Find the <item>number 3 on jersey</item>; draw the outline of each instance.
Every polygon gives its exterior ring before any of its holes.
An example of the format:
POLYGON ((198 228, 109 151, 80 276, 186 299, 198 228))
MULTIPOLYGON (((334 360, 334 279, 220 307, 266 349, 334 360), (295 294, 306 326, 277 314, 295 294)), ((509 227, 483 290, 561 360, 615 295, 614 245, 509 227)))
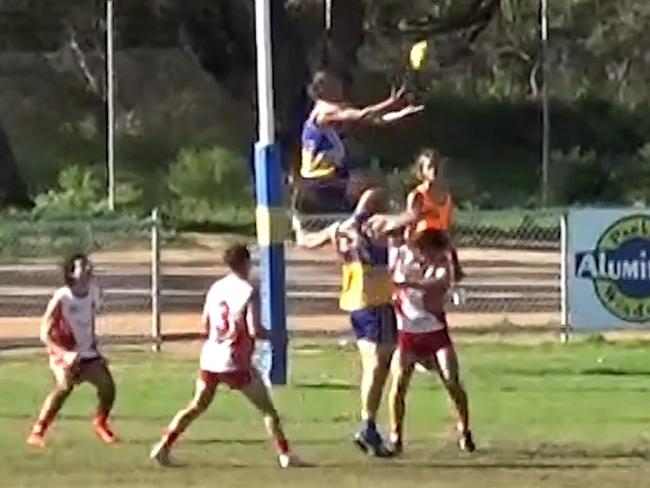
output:
POLYGON ((230 329, 230 310, 227 302, 223 301, 219 303, 219 312, 220 322, 216 326, 216 335, 218 341, 222 339, 224 335, 228 333, 230 329))

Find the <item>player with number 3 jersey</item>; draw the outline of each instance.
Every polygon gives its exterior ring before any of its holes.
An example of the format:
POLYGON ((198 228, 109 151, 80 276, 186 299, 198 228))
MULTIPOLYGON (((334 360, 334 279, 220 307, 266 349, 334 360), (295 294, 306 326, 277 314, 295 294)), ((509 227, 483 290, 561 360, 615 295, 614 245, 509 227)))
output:
POLYGON ((203 346, 200 359, 200 369, 196 384, 194 396, 188 406, 177 413, 160 440, 151 451, 151 457, 163 465, 171 465, 170 449, 183 431, 206 410, 211 403, 219 385, 226 385, 234 390, 238 390, 262 413, 265 425, 275 445, 281 468, 303 464, 291 452, 269 391, 251 361, 256 339, 266 339, 267 331, 259 324, 259 305, 256 293, 249 280, 251 263, 249 251, 242 245, 233 245, 225 251, 223 260, 230 270, 229 274, 214 283, 207 294, 203 314, 203 324, 206 330, 207 338, 203 346))

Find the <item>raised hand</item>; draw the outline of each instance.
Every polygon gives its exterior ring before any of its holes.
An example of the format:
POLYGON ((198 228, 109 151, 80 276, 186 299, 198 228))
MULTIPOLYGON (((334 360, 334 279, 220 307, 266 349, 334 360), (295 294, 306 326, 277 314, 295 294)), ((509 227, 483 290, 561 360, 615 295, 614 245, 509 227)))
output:
POLYGON ((425 106, 423 105, 409 105, 400 110, 387 113, 382 116, 381 119, 384 122, 391 122, 399 120, 420 112, 424 110, 425 106))
POLYGON ((391 89, 391 93, 389 97, 389 101, 394 105, 401 103, 404 99, 406 95, 406 89, 404 85, 402 85, 397 89, 394 85, 391 89))

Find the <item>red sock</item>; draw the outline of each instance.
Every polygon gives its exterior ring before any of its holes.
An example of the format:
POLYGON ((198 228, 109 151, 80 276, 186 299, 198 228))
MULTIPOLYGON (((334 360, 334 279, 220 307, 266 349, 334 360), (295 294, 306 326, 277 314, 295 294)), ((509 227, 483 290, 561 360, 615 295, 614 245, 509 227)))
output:
POLYGON ((97 411, 94 418, 94 422, 101 425, 106 425, 109 414, 109 410, 99 408, 97 411))
POLYGON ((289 445, 287 440, 283 437, 279 438, 274 439, 274 443, 277 451, 280 454, 288 454, 289 452, 289 445))
POLYGON ((49 427, 54 417, 51 411, 47 411, 40 417, 36 420, 32 428, 32 432, 37 432, 41 434, 45 433, 49 427))
POLYGON ((48 423, 44 421, 41 420, 37 420, 33 425, 31 431, 34 434, 44 435, 48 427, 48 423))

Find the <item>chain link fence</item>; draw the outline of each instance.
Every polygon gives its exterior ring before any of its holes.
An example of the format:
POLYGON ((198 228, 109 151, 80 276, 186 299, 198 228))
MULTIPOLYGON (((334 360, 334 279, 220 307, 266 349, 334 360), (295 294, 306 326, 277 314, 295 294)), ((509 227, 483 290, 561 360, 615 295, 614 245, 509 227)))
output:
MULTIPOLYGON (((453 236, 462 264, 467 276, 462 284, 465 297, 464 303, 458 306, 448 304, 454 321, 471 328, 508 323, 524 326, 554 326, 560 322, 560 231, 561 209, 541 210, 457 211, 453 236)), ((314 264, 308 275, 303 272, 300 265, 289 260, 287 265, 288 283, 294 275, 304 276, 302 291, 310 297, 301 309, 310 308, 321 313, 337 311, 338 273, 335 256, 330 253, 314 264)), ((293 224, 312 231, 321 229, 346 215, 322 214, 318 215, 294 215, 293 224)))
MULTIPOLYGON (((227 243, 220 235, 193 236, 192 241, 166 231, 159 236, 156 220, 119 219, 114 220, 58 221, 3 221, 0 229, 0 348, 37 345, 40 317, 50 296, 61 283, 59 264, 64 256, 77 251, 89 252, 96 266, 98 281, 104 292, 105 304, 98 321, 98 330, 103 342, 151 342, 151 336, 162 328, 160 339, 197 339, 201 333, 200 314, 205 294, 213 281, 226 273, 225 267, 219 263, 221 252, 227 243)), ((520 326, 556 326, 560 321, 560 225, 561 209, 540 211, 461 211, 457 213, 454 237, 467 277, 463 283, 465 302, 459 306, 449 305, 453 323, 471 330, 510 323, 520 326)), ((347 322, 338 308, 340 268, 333 250, 306 251, 289 244, 286 249, 287 305, 289 327, 295 331, 347 333, 347 322)), ((343 216, 331 215, 295 216, 307 229, 318 229, 343 216)), ((256 249, 252 257, 257 264, 256 249)))
POLYGON ((95 265, 97 280, 103 292, 104 301, 97 325, 98 334, 116 341, 125 340, 130 342, 144 339, 152 333, 152 292, 151 238, 155 223, 152 219, 118 219, 113 220, 55 221, 3 221, 0 226, 0 348, 38 345, 40 318, 50 297, 63 282, 60 266, 64 258, 73 253, 82 252, 90 254, 95 265))

